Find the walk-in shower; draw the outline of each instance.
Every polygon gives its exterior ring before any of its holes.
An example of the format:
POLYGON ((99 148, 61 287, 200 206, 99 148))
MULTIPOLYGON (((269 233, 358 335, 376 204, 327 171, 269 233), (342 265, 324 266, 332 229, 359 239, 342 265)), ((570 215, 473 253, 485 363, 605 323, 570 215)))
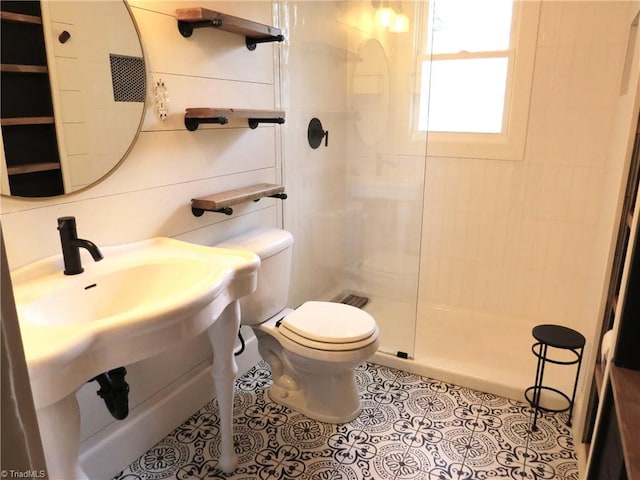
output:
POLYGON ((381 329, 381 351, 402 368, 515 398, 533 381, 532 328, 539 323, 555 323, 578 330, 587 337, 587 350, 597 322, 622 165, 612 142, 628 35, 634 2, 510 1, 445 0, 397 1, 362 0, 358 1, 279 2, 276 12, 289 36, 280 51, 282 105, 289 115, 283 134, 283 177, 290 195, 284 210, 284 226, 296 236, 292 299, 294 304, 313 298, 332 299, 351 295, 367 298, 364 308, 375 317, 381 329), (315 116, 330 133, 329 143, 312 150, 306 140, 306 127, 315 116))
MULTIPOLYGON (((285 178, 293 201, 286 204, 285 227, 293 231, 297 241, 293 294, 297 302, 313 297, 354 303, 374 315, 381 329, 381 351, 406 358, 413 357, 422 215, 425 159, 425 140, 421 141, 417 153, 398 150, 396 104, 398 81, 408 83, 412 77, 411 71, 397 72, 408 55, 403 49, 411 47, 414 32, 395 33, 375 23, 376 8, 369 2, 322 2, 281 3, 281 15, 290 30, 290 41, 283 51, 283 99, 290 119, 285 135, 285 178), (286 136, 305 137, 303 127, 314 117, 318 117, 330 135, 330 141, 314 149, 297 141, 288 141, 286 136)), ((415 4, 407 4, 406 9, 413 9, 415 4)))

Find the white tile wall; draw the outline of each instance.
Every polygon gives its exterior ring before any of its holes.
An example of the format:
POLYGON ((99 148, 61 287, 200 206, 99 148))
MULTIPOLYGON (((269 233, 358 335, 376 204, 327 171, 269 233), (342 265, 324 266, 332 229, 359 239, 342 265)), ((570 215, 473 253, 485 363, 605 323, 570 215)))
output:
MULTIPOLYGON (((535 366, 530 350, 532 326, 543 323, 560 323, 577 329, 587 337, 590 350, 599 315, 599 303, 619 186, 609 178, 620 178, 624 158, 612 147, 611 136, 632 9, 631 2, 542 2, 525 159, 521 162, 509 162, 428 157, 422 237, 421 275, 416 340, 416 361, 428 365, 456 365, 461 368, 497 378, 509 378, 522 387, 532 383, 535 366)), ((572 371, 562 380, 570 387, 572 371)))
POLYGON ((346 93, 345 87, 348 69, 345 28, 339 21, 346 10, 342 2, 283 2, 281 15, 286 21, 288 39, 281 51, 281 64, 283 79, 283 105, 288 115, 284 130, 285 181, 291 195, 285 204, 285 226, 295 237, 290 305, 297 305, 309 299, 319 299, 330 295, 339 280, 344 263, 350 261, 341 250, 357 215, 347 202, 345 184, 345 145, 350 119, 347 114, 346 93), (325 130, 330 132, 328 146, 322 145, 317 149, 312 149, 307 142, 307 130, 309 122, 314 117, 319 118, 325 130))

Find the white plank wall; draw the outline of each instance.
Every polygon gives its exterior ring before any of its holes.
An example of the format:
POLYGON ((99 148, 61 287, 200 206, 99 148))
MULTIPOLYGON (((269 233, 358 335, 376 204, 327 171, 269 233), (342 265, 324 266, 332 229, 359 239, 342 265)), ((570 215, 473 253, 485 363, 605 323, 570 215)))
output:
MULTIPOLYGON (((242 125, 219 126, 203 125, 194 133, 184 128, 183 117, 185 107, 278 108, 277 45, 263 44, 251 53, 245 46, 243 37, 210 29, 198 29, 188 40, 179 34, 172 12, 186 2, 130 1, 130 6, 140 29, 148 75, 148 102, 142 130, 130 154, 115 172, 99 184, 77 194, 44 200, 26 200, 2 197, 0 201, 1 219, 11 270, 43 257, 58 254, 60 249, 56 220, 58 216, 71 215, 77 218, 79 236, 93 241, 99 246, 125 243, 157 236, 168 236, 207 245, 258 226, 281 226, 282 208, 280 200, 266 199, 237 206, 232 217, 210 213, 196 219, 190 212, 190 198, 262 182, 277 183, 281 181, 281 127, 266 124, 254 130, 242 125), (153 82, 160 77, 165 82, 170 102, 168 119, 163 123, 153 113, 153 82)), ((83 451, 90 451, 82 461, 91 478, 106 478, 120 470, 195 411, 176 413, 163 433, 149 425, 148 434, 138 444, 108 451, 109 444, 115 444, 126 423, 113 420, 95 394, 96 386, 88 383, 78 394, 81 407, 83 451), (109 458, 109 468, 95 461, 97 444, 109 458)), ((190 378, 206 367, 211 355, 208 342, 198 338, 175 351, 129 366, 127 380, 131 386, 130 407, 132 417, 143 418, 150 399, 190 378)), ((274 24, 271 2, 205 2, 197 5, 268 24, 274 24)))

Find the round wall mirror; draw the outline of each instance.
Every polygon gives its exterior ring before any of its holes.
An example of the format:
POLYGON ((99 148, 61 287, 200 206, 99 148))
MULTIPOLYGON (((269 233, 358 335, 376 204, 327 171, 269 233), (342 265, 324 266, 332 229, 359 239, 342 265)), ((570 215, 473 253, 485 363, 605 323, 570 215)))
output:
POLYGON ((146 86, 146 71, 139 32, 131 11, 125 1, 41 1, 2 2, 2 138, 3 147, 0 165, 0 194, 22 197, 47 197, 80 191, 98 182, 114 171, 130 151, 140 130, 145 112, 146 86))
POLYGON ((356 127, 360 138, 367 145, 372 146, 386 138, 385 133, 388 123, 389 114, 390 90, 389 69, 386 55, 383 47, 377 39, 368 39, 358 48, 358 59, 354 67, 351 80, 351 93, 354 108, 357 113, 356 127))

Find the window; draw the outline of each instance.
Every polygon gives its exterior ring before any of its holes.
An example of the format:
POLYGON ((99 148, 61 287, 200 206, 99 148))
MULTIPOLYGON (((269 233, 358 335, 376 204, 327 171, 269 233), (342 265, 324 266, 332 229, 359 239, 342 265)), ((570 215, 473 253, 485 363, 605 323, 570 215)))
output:
POLYGON ((417 114, 414 120, 414 137, 423 137, 428 132, 429 138, 428 151, 430 155, 508 159, 523 159, 539 9, 539 3, 521 0, 492 0, 488 2, 473 0, 433 0, 425 3, 423 15, 422 52, 418 57, 417 114))

